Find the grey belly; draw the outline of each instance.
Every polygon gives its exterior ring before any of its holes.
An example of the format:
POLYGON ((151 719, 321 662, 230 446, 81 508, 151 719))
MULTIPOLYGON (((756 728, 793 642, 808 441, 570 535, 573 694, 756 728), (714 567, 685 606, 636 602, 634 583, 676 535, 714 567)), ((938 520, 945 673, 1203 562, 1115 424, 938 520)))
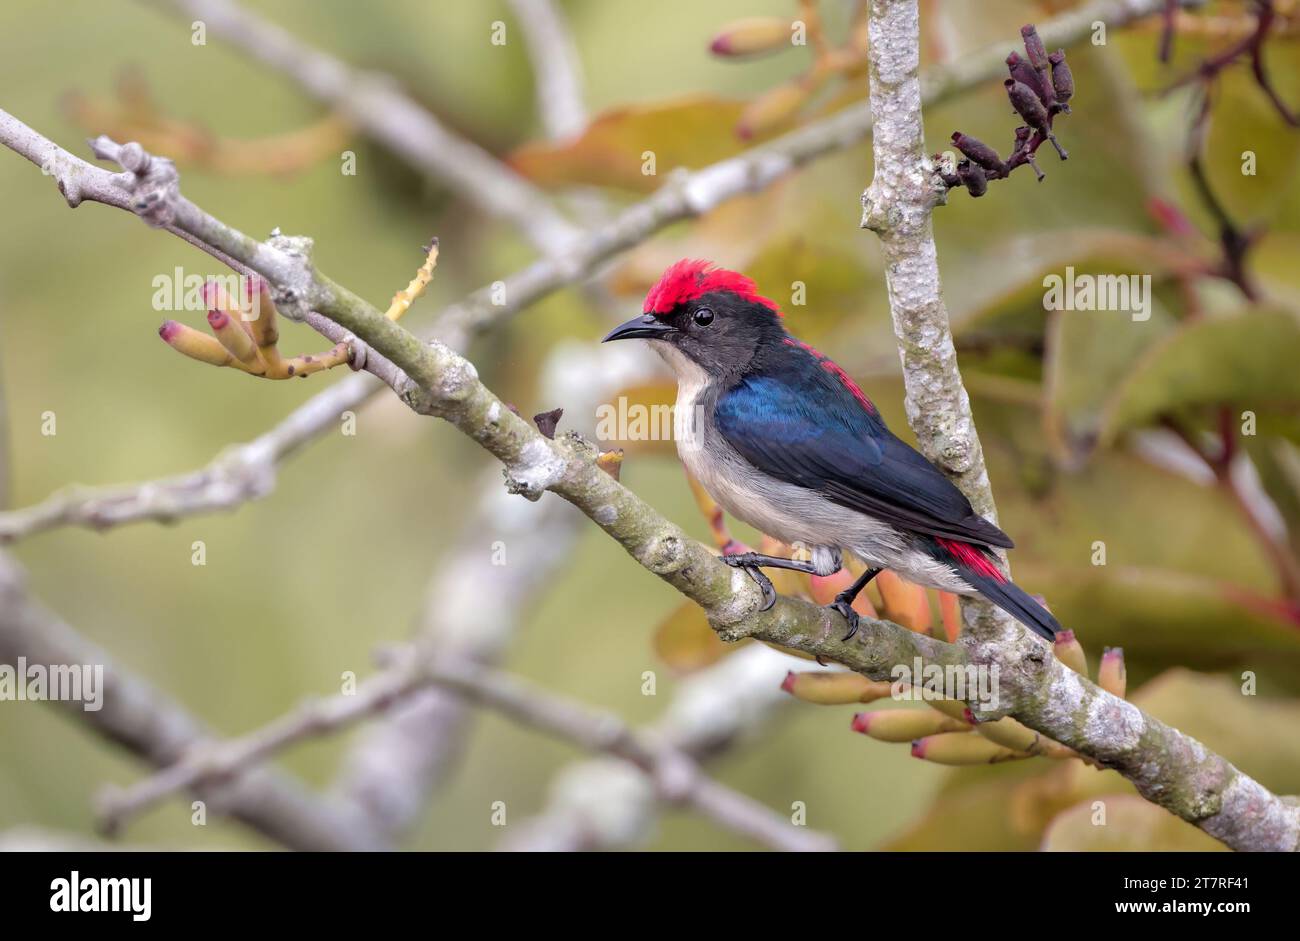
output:
POLYGON ((762 532, 797 548, 807 549, 818 560, 817 548, 852 553, 870 567, 888 568, 911 582, 961 593, 971 593, 971 588, 950 568, 916 547, 912 536, 881 520, 836 504, 816 492, 760 473, 724 442, 706 440, 700 448, 679 448, 679 453, 689 472, 698 480, 725 511, 762 532))

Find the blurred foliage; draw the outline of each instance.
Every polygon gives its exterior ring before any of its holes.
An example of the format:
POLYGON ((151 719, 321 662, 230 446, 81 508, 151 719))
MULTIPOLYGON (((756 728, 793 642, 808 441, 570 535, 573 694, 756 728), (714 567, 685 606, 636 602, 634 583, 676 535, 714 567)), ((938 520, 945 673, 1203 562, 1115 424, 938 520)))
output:
MULTIPOLYGON (((952 770, 928 814, 902 835, 886 844, 887 849, 927 850, 976 845, 986 849, 1137 849, 1178 850, 1223 848, 1219 844, 1160 808, 1141 800, 1145 810, 1136 809, 1134 787, 1114 771, 1094 769, 1077 760, 1050 762, 1041 760, 952 770), (1104 827, 1092 822, 1098 801, 1108 818, 1104 827)), ((1230 761, 1244 767, 1264 785, 1278 793, 1300 792, 1300 744, 1290 730, 1300 717, 1300 702, 1264 702, 1242 694, 1241 688, 1224 679, 1174 668, 1132 693, 1131 701, 1156 717, 1193 736, 1230 761)))
MULTIPOLYGON (((1283 128, 1244 74, 1228 74, 1216 94, 1205 161, 1212 183, 1243 224, 1262 227, 1249 261, 1267 300, 1256 307, 1204 271, 1216 256, 1213 224, 1184 173, 1188 94, 1157 95, 1214 41, 1181 36, 1173 66, 1156 66, 1156 33, 1145 27, 1069 51, 1078 90, 1064 135, 1070 162, 1044 155, 1045 182, 1019 174, 976 203, 960 191, 934 217, 946 296, 1019 583, 1047 600, 1096 663, 1104 645, 1125 648, 1133 700, 1217 750, 1276 791, 1300 793, 1295 728, 1300 702, 1300 614, 1233 495, 1135 447, 1175 416, 1188 435, 1213 441, 1224 406, 1257 414, 1256 435, 1240 439, 1293 554, 1300 540, 1297 254, 1300 249, 1300 134, 1283 128), (1045 274, 1151 274, 1152 316, 1043 309, 1045 274), (1193 228, 1173 231, 1153 209, 1175 205, 1193 228), (1242 151, 1257 153, 1258 175, 1241 175, 1242 151), (1259 697, 1240 695, 1243 671, 1257 679, 1259 697)), ((452 553, 490 551, 494 532, 465 545, 454 539, 487 459, 470 442, 383 396, 360 414, 355 438, 332 433, 284 466, 275 494, 234 514, 110 532, 56 531, 18 546, 36 592, 83 632, 225 732, 247 730, 368 665, 372 648, 407 632, 430 573, 452 553), (189 564, 194 539, 208 543, 208 566, 189 564)), ((311 233, 322 269, 381 305, 409 279, 418 246, 436 232, 444 251, 434 283, 408 316, 417 328, 442 306, 524 264, 532 256, 516 236, 356 137, 357 175, 341 176, 334 157, 285 163, 210 142, 283 142, 285 133, 335 133, 326 110, 217 40, 194 48, 186 24, 135 4, 94 10, 93 44, 64 7, 21 0, 0 6, 0 80, 7 109, 79 154, 84 121, 122 117, 66 108, 66 92, 105 105, 122 70, 136 68, 157 110, 196 141, 183 172, 186 195, 249 233, 311 233)), ((209 259, 102 206, 69 212, 32 166, 0 154, 7 224, 0 232, 0 354, 12 456, 10 503, 25 506, 63 485, 145 479, 205 464, 226 442, 252 438, 328 382, 258 384, 173 357, 156 338, 152 278, 173 269, 216 274, 209 259), (40 435, 44 411, 58 414, 58 435, 40 435)), ((611 208, 639 199, 681 166, 698 167, 750 145, 736 131, 747 106, 809 65, 800 49, 733 63, 708 53, 720 29, 743 16, 791 17, 786 0, 566 2, 588 80, 592 127, 570 142, 540 141, 523 43, 489 44, 490 23, 511 18, 504 4, 248 2, 349 63, 388 70, 436 114, 550 189, 595 184, 611 208), (655 150, 655 175, 643 174, 645 150, 655 150)), ((591 341, 630 312, 663 265, 689 254, 748 271, 783 306, 790 329, 835 356, 860 382, 898 433, 909 440, 877 242, 858 230, 858 196, 872 173, 866 142, 664 233, 623 257, 609 273, 612 304, 564 290, 473 344, 482 378, 526 415, 565 404, 541 400, 536 384, 549 349, 568 337, 591 341)), ((833 831, 848 848, 1115 848, 1114 831, 1133 845, 1202 849, 1202 837, 1141 801, 1118 776, 1069 759, 944 770, 895 748, 846 737, 851 716, 795 705, 759 739, 721 761, 718 776, 777 809, 804 801, 810 826, 833 831), (1118 827, 1089 826, 1097 798, 1118 827)), ((533 606, 506 665, 553 688, 645 722, 662 713, 676 679, 727 654, 695 613, 589 526, 572 560, 533 606), (656 697, 640 695, 642 671, 662 671, 656 697)), ((134 779, 140 766, 47 708, 0 705, 0 828, 25 823, 84 829, 98 783, 134 779)), ((493 845, 488 802, 505 799, 517 820, 544 805, 550 779, 576 752, 485 715, 460 772, 435 802, 411 845, 455 849, 493 845)), ((941 4, 942 25, 927 20, 926 60, 1014 38, 1041 7, 1021 0, 941 4)), ((616 441, 628 450, 621 480, 703 540, 715 538, 668 446, 616 441)), ((955 127, 987 140, 1005 137, 1008 107, 999 81, 926 111, 927 140, 944 142, 955 127)), ((149 815, 130 834, 143 842, 211 847, 258 845, 244 830, 220 821, 197 833, 180 802, 149 815)), ((930 631, 943 626, 941 598, 913 596, 884 580, 864 602, 930 631)), ((743 848, 739 839, 672 812, 651 844, 660 849, 743 848)), ((333 739, 291 752, 283 763, 315 784, 327 784, 346 742, 333 739)), ((805 122, 862 96, 851 81, 821 91, 763 134, 805 122)), ((1296 42, 1269 47, 1280 91, 1300 103, 1296 42)), ((849 5, 824 4, 828 36, 845 39, 849 5)), ((671 402, 671 389, 652 384, 626 392, 634 402, 671 402)), ((590 434, 596 417, 566 414, 562 425, 590 434)), ((817 597, 834 586, 778 584, 817 597)), ((758 547, 763 537, 737 526, 735 538, 758 547)))

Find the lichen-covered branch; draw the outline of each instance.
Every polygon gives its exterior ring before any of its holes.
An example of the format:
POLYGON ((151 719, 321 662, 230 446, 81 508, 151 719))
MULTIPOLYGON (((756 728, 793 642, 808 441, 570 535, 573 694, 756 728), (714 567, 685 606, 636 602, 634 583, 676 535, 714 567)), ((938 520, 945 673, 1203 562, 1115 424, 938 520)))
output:
MULTIPOLYGON (((918 57, 920 44, 917 0, 872 0, 870 12, 874 177, 863 197, 863 225, 879 235, 885 260, 889 300, 904 373, 907 416, 924 454, 949 473, 980 513, 996 522, 996 509, 968 397, 959 372, 940 281, 930 213, 941 200, 924 142, 918 57)), ((1237 849, 1300 850, 1300 807, 1285 802, 1196 741, 1099 688, 1061 664, 1041 642, 985 601, 962 599, 967 625, 965 644, 973 663, 999 665, 1003 712, 1129 778, 1142 795, 1237 849)))
MULTIPOLYGON (((996 509, 968 397, 960 375, 944 302, 930 213, 948 192, 926 153, 922 120, 922 98, 919 67, 919 11, 916 1, 873 0, 870 10, 870 102, 876 122, 872 140, 874 176, 863 196, 862 226, 878 234, 884 256, 889 303, 903 368, 906 414, 922 452, 951 476, 980 514, 997 523, 996 509)), ((986 601, 962 601, 968 622, 986 634, 992 626, 1013 635, 1015 622, 986 601)))
MULTIPOLYGON (((328 316, 399 370, 394 389, 414 410, 447 418, 505 462, 511 491, 536 499, 549 488, 585 511, 646 565, 701 603, 711 619, 733 639, 750 636, 793 647, 814 645, 855 668, 884 679, 892 664, 920 658, 939 663, 964 662, 962 650, 886 622, 864 622, 852 643, 839 640, 846 628, 841 619, 810 603, 786 598, 762 616, 749 616, 762 602, 754 585, 662 518, 598 467, 595 452, 580 439, 566 435, 556 442, 542 436, 479 383, 473 366, 441 343, 425 344, 376 309, 314 269, 301 241, 279 237, 261 244, 207 214, 180 195, 178 181, 168 162, 148 154, 134 144, 122 147, 104 139, 96 142, 100 152, 122 160, 127 172, 114 174, 88 164, 79 170, 77 193, 97 195, 100 201, 132 210, 150 223, 181 234, 217 257, 228 256, 233 264, 253 270, 273 283, 280 310, 298 312, 304 320, 314 311, 328 316)), ((1 112, 30 142, 45 140, 1 112)), ((718 812, 716 794, 700 798, 718 812)))

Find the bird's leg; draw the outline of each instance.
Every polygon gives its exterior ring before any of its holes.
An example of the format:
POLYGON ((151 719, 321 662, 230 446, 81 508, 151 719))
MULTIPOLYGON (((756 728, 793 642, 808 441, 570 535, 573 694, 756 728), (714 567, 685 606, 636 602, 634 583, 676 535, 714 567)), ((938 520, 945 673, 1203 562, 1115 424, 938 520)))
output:
POLYGON ((763 605, 760 610, 766 611, 772 608, 776 602, 777 594, 771 580, 760 571, 760 566, 782 568, 809 574, 815 574, 815 568, 812 562, 789 559, 751 552, 721 556, 722 561, 731 566, 745 569, 759 586, 763 595, 763 605))
POLYGON ((855 635, 859 625, 859 615, 852 607, 852 603, 860 593, 882 569, 876 568, 868 568, 858 577, 848 589, 839 593, 828 607, 838 612, 850 625, 849 631, 842 640, 846 641, 855 635))
POLYGON ((786 569, 808 574, 816 574, 816 569, 812 561, 803 561, 778 557, 752 552, 746 552, 723 556, 721 560, 734 567, 751 568, 760 566, 786 569))

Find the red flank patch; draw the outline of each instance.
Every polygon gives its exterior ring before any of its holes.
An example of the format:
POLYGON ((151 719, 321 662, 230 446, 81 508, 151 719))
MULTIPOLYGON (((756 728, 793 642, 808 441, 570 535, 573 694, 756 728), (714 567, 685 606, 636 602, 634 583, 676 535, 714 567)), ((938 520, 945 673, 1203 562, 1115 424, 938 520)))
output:
POLYGON ((994 579, 1000 583, 1007 579, 1002 573, 984 553, 975 547, 967 543, 941 537, 936 537, 937 543, 955 557, 959 564, 971 570, 978 575, 994 579))

